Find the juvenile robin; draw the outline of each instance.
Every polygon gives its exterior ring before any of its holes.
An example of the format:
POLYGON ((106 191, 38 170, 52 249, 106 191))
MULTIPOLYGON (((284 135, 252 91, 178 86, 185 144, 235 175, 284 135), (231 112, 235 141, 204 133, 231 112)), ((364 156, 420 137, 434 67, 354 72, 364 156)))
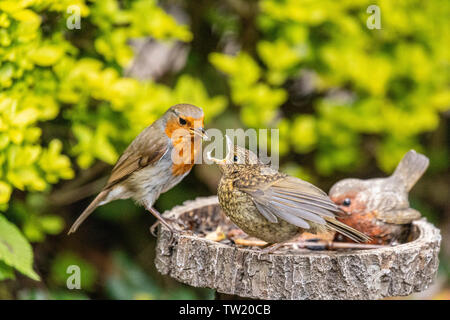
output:
POLYGON ((277 171, 262 163, 254 153, 238 146, 234 146, 230 139, 226 135, 227 145, 227 156, 222 160, 214 158, 208 153, 207 157, 219 166, 223 174, 218 187, 218 197, 220 205, 224 212, 235 224, 249 235, 260 239, 272 245, 266 248, 264 252, 272 252, 282 244, 292 239, 305 231, 313 233, 329 230, 337 231, 358 242, 363 242, 369 239, 366 235, 336 220, 333 212, 339 212, 338 206, 334 204, 322 190, 307 182, 277 171))
POLYGON ((430 161, 427 157, 410 149, 405 155, 394 172, 390 177, 363 180, 359 179, 345 179, 338 182, 330 188, 329 197, 347 214, 339 216, 339 220, 369 235, 372 239, 371 244, 393 244, 405 242, 410 232, 411 222, 421 217, 420 213, 409 206, 408 193, 427 169, 430 161))
POLYGON ((171 231, 174 231, 169 225, 152 206, 161 193, 166 192, 180 182, 191 170, 197 158, 201 153, 201 141, 199 137, 206 138, 206 134, 203 125, 204 114, 201 108, 188 104, 178 104, 168 109, 163 116, 142 131, 131 143, 122 154, 112 170, 111 176, 103 189, 78 218, 69 230, 68 234, 75 232, 81 224, 97 207, 118 199, 126 199, 131 198, 144 207, 171 231))

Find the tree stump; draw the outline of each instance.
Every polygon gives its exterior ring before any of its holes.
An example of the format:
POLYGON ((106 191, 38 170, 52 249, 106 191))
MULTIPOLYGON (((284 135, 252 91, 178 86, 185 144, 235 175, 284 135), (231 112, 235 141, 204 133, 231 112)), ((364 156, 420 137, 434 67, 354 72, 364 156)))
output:
POLYGON ((268 254, 262 253, 260 248, 242 248, 227 240, 216 242, 204 238, 204 230, 214 231, 218 225, 225 227, 232 225, 219 207, 217 197, 213 196, 186 202, 164 213, 163 217, 180 219, 184 224, 185 231, 174 235, 174 240, 170 241, 171 234, 164 226, 159 226, 157 250, 155 261, 157 269, 162 273, 190 286, 211 288, 220 293, 258 299, 376 299, 395 296, 404 296, 426 289, 434 280, 438 267, 438 256, 441 238, 440 231, 424 219, 413 222, 413 241, 395 246, 364 250, 330 251, 290 250, 268 254))

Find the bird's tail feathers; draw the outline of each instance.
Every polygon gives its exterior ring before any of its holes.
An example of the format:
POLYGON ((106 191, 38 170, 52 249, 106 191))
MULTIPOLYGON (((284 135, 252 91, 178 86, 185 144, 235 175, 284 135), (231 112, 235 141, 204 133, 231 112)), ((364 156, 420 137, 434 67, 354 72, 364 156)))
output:
POLYGON ((331 217, 323 217, 326 221, 326 226, 330 229, 334 231, 336 231, 349 238, 356 242, 366 242, 371 241, 371 238, 365 234, 331 217))
POLYGON ((78 228, 91 213, 100 205, 101 201, 103 201, 109 192, 109 190, 102 190, 104 191, 100 192, 97 196, 82 213, 73 224, 70 229, 68 233, 68 235, 77 231, 78 228))
POLYGON ((425 155, 418 153, 414 150, 409 150, 402 159, 393 173, 392 178, 401 180, 405 184, 407 191, 410 191, 412 188, 424 173, 428 167, 429 163, 429 159, 425 155))

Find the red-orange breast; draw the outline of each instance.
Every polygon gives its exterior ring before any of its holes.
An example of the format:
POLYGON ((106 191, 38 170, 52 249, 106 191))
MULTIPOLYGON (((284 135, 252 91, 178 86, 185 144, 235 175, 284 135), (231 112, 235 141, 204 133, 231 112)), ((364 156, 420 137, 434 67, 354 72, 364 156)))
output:
MULTIPOLYGON (((338 182, 330 189, 329 196, 345 213, 339 216, 338 220, 366 234, 372 238, 371 244, 394 244, 406 241, 410 232, 411 222, 421 217, 420 213, 409 206, 408 193, 428 167, 429 161, 427 157, 410 149, 402 159, 393 174, 389 177, 364 180, 358 179, 345 179, 338 182)), ((351 241, 345 238, 344 240, 351 241)))
POLYGON ((180 182, 191 170, 197 158, 201 153, 201 139, 206 137, 203 121, 204 114, 201 108, 188 104, 178 104, 168 109, 163 116, 145 129, 135 138, 123 153, 112 170, 111 175, 105 187, 78 218, 69 230, 69 234, 75 232, 81 224, 97 207, 115 200, 132 198, 139 204, 143 206, 158 218, 163 224, 168 225, 152 207, 160 194, 170 189, 180 182))

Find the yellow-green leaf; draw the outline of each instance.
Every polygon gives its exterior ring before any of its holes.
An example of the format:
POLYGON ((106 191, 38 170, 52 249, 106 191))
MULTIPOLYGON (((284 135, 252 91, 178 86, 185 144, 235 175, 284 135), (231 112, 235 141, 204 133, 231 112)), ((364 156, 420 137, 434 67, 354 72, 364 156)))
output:
POLYGON ((4 217, 0 214, 0 261, 4 262, 7 265, 14 268, 20 272, 34 280, 40 280, 39 276, 33 269, 33 254, 31 246, 24 237, 15 225, 11 223, 4 217))

